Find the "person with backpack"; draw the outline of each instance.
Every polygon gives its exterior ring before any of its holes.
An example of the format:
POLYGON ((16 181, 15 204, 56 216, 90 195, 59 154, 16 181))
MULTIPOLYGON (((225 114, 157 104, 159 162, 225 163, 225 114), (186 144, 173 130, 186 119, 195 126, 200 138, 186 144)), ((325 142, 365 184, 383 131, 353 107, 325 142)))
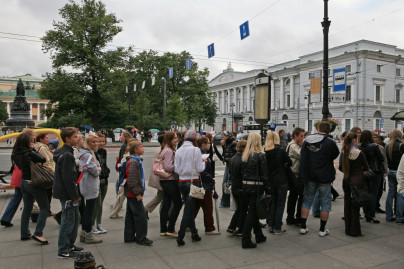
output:
POLYGON ((125 184, 125 195, 127 198, 127 208, 125 217, 124 236, 124 242, 127 243, 135 242, 140 245, 149 246, 153 244, 153 241, 147 238, 147 222, 146 211, 143 204, 143 199, 146 190, 145 183, 144 170, 142 160, 140 157, 144 152, 143 144, 139 141, 133 141, 128 144, 130 157, 127 157, 127 166, 126 170, 127 180, 127 184, 125 184))

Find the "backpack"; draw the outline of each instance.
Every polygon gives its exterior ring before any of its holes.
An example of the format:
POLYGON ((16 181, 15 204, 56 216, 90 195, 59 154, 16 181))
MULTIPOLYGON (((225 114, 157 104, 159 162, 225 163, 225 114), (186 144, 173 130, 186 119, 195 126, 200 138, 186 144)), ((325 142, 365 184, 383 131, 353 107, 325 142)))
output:
MULTIPOLYGON (((118 182, 120 186, 125 180, 125 183, 128 175, 129 168, 129 164, 130 160, 122 163, 122 164, 119 168, 119 175, 118 182)), ((127 184, 126 182, 125 184, 127 184)))

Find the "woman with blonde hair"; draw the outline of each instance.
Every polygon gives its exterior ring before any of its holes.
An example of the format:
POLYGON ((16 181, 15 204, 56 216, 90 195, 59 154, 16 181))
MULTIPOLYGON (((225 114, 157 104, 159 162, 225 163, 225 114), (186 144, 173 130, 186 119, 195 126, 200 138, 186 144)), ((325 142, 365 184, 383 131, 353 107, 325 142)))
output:
POLYGON ((244 225, 242 240, 242 248, 255 248, 257 245, 251 241, 251 230, 254 229, 256 243, 261 243, 266 241, 266 238, 263 234, 260 225, 257 213, 256 202, 257 198, 265 191, 269 194, 269 187, 266 161, 264 151, 261 142, 261 136, 257 133, 251 133, 248 137, 247 144, 242 156, 242 160, 244 169, 242 178, 243 186, 243 191, 248 207, 248 213, 244 225))
POLYGON ((394 215, 393 208, 393 201, 397 195, 397 180, 396 176, 398 167, 402 156, 404 152, 404 146, 403 135, 401 131, 395 128, 389 135, 390 140, 386 146, 386 152, 389 171, 388 172, 388 181, 389 187, 388 194, 386 200, 386 221, 391 222, 395 220, 398 223, 404 223, 404 216, 396 216, 396 220, 393 216, 394 215))
POLYGON ((94 236, 92 232, 92 222, 93 220, 96 202, 99 193, 99 189, 100 183, 99 176, 101 169, 100 164, 96 158, 95 153, 98 149, 99 137, 93 134, 88 134, 84 144, 84 148, 80 149, 79 157, 80 163, 80 170, 84 169, 85 171, 79 183, 80 190, 82 195, 85 199, 85 207, 84 212, 82 218, 82 231, 80 235, 80 241, 86 243, 90 244, 101 243, 102 240, 94 236))
POLYGON ((286 230, 282 229, 282 221, 286 200, 288 188, 288 180, 286 172, 286 166, 291 166, 292 162, 288 155, 280 145, 280 138, 277 132, 269 132, 266 137, 265 152, 267 166, 270 186, 271 188, 271 194, 273 195, 270 213, 267 219, 267 222, 270 227, 270 232, 276 235, 282 234, 286 232, 286 230))

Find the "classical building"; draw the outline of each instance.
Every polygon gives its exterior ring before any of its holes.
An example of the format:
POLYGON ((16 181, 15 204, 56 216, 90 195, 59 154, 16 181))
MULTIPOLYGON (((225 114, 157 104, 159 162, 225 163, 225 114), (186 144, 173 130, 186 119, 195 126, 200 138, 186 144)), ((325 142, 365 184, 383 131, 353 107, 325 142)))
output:
MULTIPOLYGON (((337 130, 337 134, 350 129, 354 126, 358 126, 363 129, 388 131, 398 126, 399 122, 390 121, 390 117, 396 112, 404 108, 403 104, 404 66, 404 49, 400 49, 395 46, 366 40, 362 40, 329 49, 329 108, 332 117, 339 120, 341 124, 337 130), (346 90, 341 92, 333 92, 333 69, 346 68, 346 90)), ((322 70, 323 62, 323 52, 319 51, 299 57, 299 59, 267 67, 266 71, 272 76, 271 87, 271 117, 270 122, 287 124, 283 128, 290 132, 298 126, 312 131, 314 122, 322 118, 322 93, 316 94, 311 94, 311 86, 310 73, 322 70)), ((255 77, 261 70, 253 70, 246 72, 235 72, 230 65, 227 70, 210 81, 209 85, 215 97, 218 108, 218 116, 214 127, 215 131, 232 130, 232 121, 234 130, 246 124, 254 123, 254 101, 255 77), (240 119, 236 126, 234 119, 240 119)))
POLYGON ((7 104, 7 112, 10 114, 11 105, 16 95, 16 89, 18 80, 21 78, 25 86, 25 95, 28 103, 30 107, 30 113, 31 119, 35 121, 35 125, 42 123, 47 121, 47 117, 41 112, 48 107, 49 100, 39 99, 38 91, 41 87, 42 78, 35 77, 30 74, 24 74, 26 75, 11 77, 0 77, 0 100, 7 104))

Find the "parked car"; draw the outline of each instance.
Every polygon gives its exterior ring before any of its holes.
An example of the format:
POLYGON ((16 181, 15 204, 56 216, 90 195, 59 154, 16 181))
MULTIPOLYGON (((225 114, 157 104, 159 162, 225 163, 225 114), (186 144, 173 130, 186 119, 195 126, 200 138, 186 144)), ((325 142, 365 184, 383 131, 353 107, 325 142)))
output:
POLYGON ((248 133, 240 133, 236 135, 238 136, 237 137, 236 141, 239 141, 245 137, 248 136, 248 133))
POLYGON ((49 142, 48 147, 51 149, 49 150, 53 150, 57 148, 59 144, 59 139, 57 138, 55 139, 53 139, 49 140, 49 142))
POLYGON ((218 134, 214 136, 213 141, 214 145, 220 145, 220 143, 222 139, 222 135, 220 134, 218 134))

